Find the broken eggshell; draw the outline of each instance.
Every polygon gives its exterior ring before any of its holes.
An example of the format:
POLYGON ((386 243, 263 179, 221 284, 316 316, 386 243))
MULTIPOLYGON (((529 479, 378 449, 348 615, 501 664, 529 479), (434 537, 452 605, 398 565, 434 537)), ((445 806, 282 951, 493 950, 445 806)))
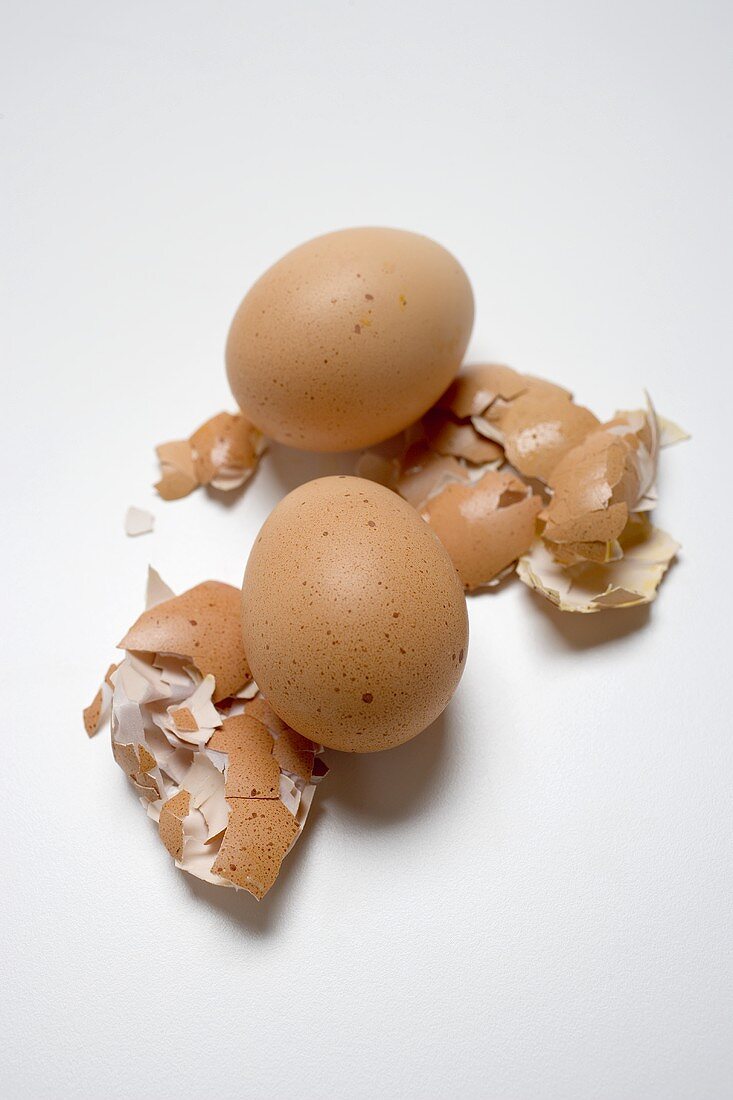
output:
POLYGON ((556 560, 569 565, 585 559, 602 563, 621 556, 619 540, 632 513, 649 510, 657 466, 659 437, 655 412, 650 404, 647 410, 617 413, 614 419, 588 435, 582 443, 568 452, 556 467, 550 478, 551 500, 543 515, 544 522, 543 539, 552 546, 556 560))
POLYGON ((478 434, 470 421, 463 423, 455 419, 443 409, 434 408, 421 420, 428 448, 439 455, 461 458, 474 465, 481 465, 503 461, 503 451, 500 445, 478 434))
POLYGON ((207 420, 187 439, 160 444, 156 449, 161 468, 161 478, 154 487, 165 500, 181 499, 199 486, 210 486, 215 489, 229 491, 239 488, 252 476, 267 445, 261 432, 242 415, 222 412, 207 420))
MULTIPOLYGON (((436 408, 421 422, 419 437, 405 446, 401 455, 389 459, 375 452, 367 452, 360 457, 356 471, 392 489, 418 510, 443 542, 466 589, 470 591, 497 583, 522 552, 529 548, 535 533, 535 519, 543 501, 511 471, 496 471, 503 460, 502 447, 478 434, 470 422, 459 423, 445 410, 436 408)), ((458 408, 475 407, 470 394, 464 394, 465 401, 458 408)))
POLYGON ((214 702, 234 695, 250 681, 251 677, 244 652, 239 624, 239 592, 231 586, 215 581, 207 581, 177 597, 159 603, 142 614, 119 643, 119 648, 142 653, 185 654, 195 662, 203 677, 211 673, 216 682, 214 702))
POLYGON ((88 736, 94 736, 109 716, 112 697, 114 687, 111 677, 119 665, 113 663, 109 667, 101 684, 92 701, 83 711, 83 723, 88 736))
POLYGON ((423 516, 438 536, 450 555, 465 588, 470 591, 498 582, 504 572, 531 546, 535 533, 535 519, 542 506, 542 499, 516 476, 506 471, 489 471, 477 482, 471 485, 454 483, 447 486, 426 504, 423 516))
POLYGON ((554 467, 567 451, 581 441, 599 422, 590 410, 575 404, 569 391, 553 383, 519 372, 501 364, 477 364, 466 368, 438 401, 438 407, 449 412, 461 420, 470 422, 477 434, 496 443, 504 449, 507 462, 522 476, 547 481, 554 467))
POLYGON ((131 644, 120 666, 111 666, 98 695, 83 716, 88 733, 99 727, 105 702, 111 703, 112 753, 158 827, 161 840, 180 868, 212 884, 243 888, 260 899, 276 879, 282 860, 302 831, 317 784, 328 770, 320 759, 322 748, 288 728, 281 720, 272 721, 270 708, 257 692, 244 661, 239 624, 239 591, 217 582, 206 582, 176 598, 152 569, 148 581, 149 606, 122 642, 131 644), (219 688, 211 669, 220 669, 228 690, 219 688))
POLYGON ((130 537, 136 537, 153 531, 155 520, 153 514, 146 510, 131 505, 126 512, 124 525, 125 533, 130 537))
POLYGON ((548 546, 539 538, 520 560, 516 571, 523 582, 543 595, 564 612, 591 613, 612 608, 624 608, 649 603, 655 598, 660 583, 680 545, 664 532, 652 525, 645 514, 638 514, 631 517, 620 540, 622 555, 616 560, 601 564, 585 561, 565 566, 557 562, 548 546))
MULTIPOLYGON (((657 502, 655 482, 659 448, 690 437, 676 425, 658 416, 647 397, 647 408, 618 413, 604 425, 588 409, 575 405, 566 389, 497 364, 478 364, 464 370, 424 418, 398 456, 367 452, 358 459, 357 472, 394 490, 416 508, 444 542, 468 591, 498 583, 519 556, 530 552, 538 516, 543 543, 558 569, 587 561, 601 566, 624 557, 622 536, 632 516, 652 510, 657 502), (515 474, 517 469, 539 487, 535 493, 515 474), (503 477, 510 486, 514 497, 502 495, 503 477), (548 503, 542 508, 542 481, 547 487, 548 503), (477 440, 489 444, 491 451, 478 450, 477 440), (510 510, 498 506, 499 499, 512 502, 510 510)), ((611 606, 607 599, 597 606, 611 606)))

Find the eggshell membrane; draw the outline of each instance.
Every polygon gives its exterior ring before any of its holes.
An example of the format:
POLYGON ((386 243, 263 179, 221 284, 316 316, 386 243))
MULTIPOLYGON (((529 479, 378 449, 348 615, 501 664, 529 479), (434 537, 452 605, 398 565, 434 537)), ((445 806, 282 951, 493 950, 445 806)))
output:
POLYGON ((468 642, 468 622, 462 586, 444 547, 411 506, 382 486, 352 477, 330 477, 313 481, 293 491, 278 505, 263 526, 248 561, 243 588, 242 616, 245 645, 254 676, 273 709, 288 725, 313 741, 345 751, 369 752, 392 747, 418 734, 442 712, 461 678, 468 642))
POLYGON ((125 533, 130 537, 136 537, 153 531, 155 522, 155 517, 149 511, 132 506, 130 506, 127 511, 125 516, 124 527, 125 533))
POLYGON ((328 234, 297 247, 267 271, 249 291, 233 319, 226 347, 227 372, 232 391, 242 411, 267 436, 298 448, 319 451, 338 451, 368 446, 392 436, 420 418, 441 395, 457 372, 472 330, 474 312, 473 295, 468 278, 456 259, 437 243, 421 235, 389 228, 355 228, 328 234))
POLYGON ((427 504, 424 515, 450 555, 465 587, 470 591, 488 584, 529 549, 534 538, 536 517, 542 506, 541 497, 532 494, 531 489, 515 476, 505 471, 489 471, 474 485, 450 484, 427 504))
POLYGON ((207 581, 174 598, 161 602, 141 615, 119 644, 119 648, 133 651, 175 654, 189 658, 203 676, 213 674, 216 684, 213 700, 217 701, 233 695, 250 680, 251 676, 243 648, 239 620, 239 591, 232 586, 214 581, 207 581))
POLYGON ((519 560, 517 572, 521 580, 556 605, 561 611, 587 614, 609 609, 629 607, 653 602, 664 575, 679 549, 679 544, 663 531, 652 526, 645 514, 632 515, 621 538, 622 556, 617 560, 604 565, 584 561, 567 567, 557 563, 547 545, 540 539, 536 540, 528 553, 519 560))

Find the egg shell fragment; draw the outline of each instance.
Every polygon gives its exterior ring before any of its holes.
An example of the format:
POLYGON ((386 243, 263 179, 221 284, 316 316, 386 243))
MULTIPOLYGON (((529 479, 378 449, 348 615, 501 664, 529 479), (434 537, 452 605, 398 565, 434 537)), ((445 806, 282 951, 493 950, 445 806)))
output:
POLYGON ((162 807, 158 824, 160 838, 164 845, 175 860, 183 859, 184 839, 183 822, 189 813, 191 798, 190 793, 186 790, 181 790, 178 794, 167 800, 162 807))
POLYGON ((655 502, 650 496, 656 474, 659 445, 658 419, 650 402, 648 409, 617 413, 614 419, 588 434, 582 442, 567 452, 552 472, 550 479, 552 498, 543 515, 545 522, 543 536, 558 561, 565 564, 586 560, 603 563, 622 556, 619 541, 632 512, 646 509, 655 502))
POLYGON ((111 675, 117 668, 117 664, 110 664, 103 680, 92 701, 83 711, 83 717, 84 727, 89 737, 94 736, 99 730, 109 711, 113 690, 113 684, 111 680, 111 675))
POLYGON ((436 408, 430 411, 422 421, 427 442, 431 449, 440 455, 462 458, 471 463, 477 465, 503 460, 503 450, 498 444, 479 435, 471 423, 458 423, 442 410, 436 408))
POLYGON ((298 448, 319 451, 337 451, 366 447, 398 433, 416 420, 438 399, 458 370, 470 335, 474 313, 473 295, 467 276, 455 258, 437 243, 421 235, 389 228, 355 228, 327 234, 295 248, 266 272, 249 291, 233 319, 226 347, 227 372, 232 391, 243 413, 269 437, 298 448))
POLYGON ((389 484, 403 499, 420 511, 430 498, 436 495, 448 484, 453 482, 468 481, 470 476, 466 468, 453 455, 441 455, 432 450, 425 442, 419 441, 408 448, 394 472, 389 484))
POLYGON ((155 450, 161 467, 161 477, 154 487, 164 500, 176 500, 188 495, 200 486, 210 486, 214 489, 230 491, 241 487, 255 472, 266 443, 261 433, 239 413, 222 412, 206 420, 188 439, 172 441, 158 445, 155 450))
POLYGON ((556 561, 550 549, 541 539, 537 539, 529 551, 519 560, 517 572, 521 580, 553 603, 562 611, 586 614, 608 609, 631 607, 652 602, 666 571, 679 550, 679 544, 663 531, 652 526, 645 514, 631 516, 621 540, 622 555, 616 560, 602 565, 585 560, 565 567, 556 561))
POLYGON ((473 485, 451 484, 426 504, 424 516, 447 550, 466 589, 470 591, 491 584, 531 546, 535 533, 535 520, 542 506, 542 500, 516 476, 504 471, 489 471, 473 485))
POLYGON ((290 727, 317 743, 348 751, 372 751, 392 747, 416 735, 436 718, 452 696, 463 670, 468 640, 468 625, 464 594, 453 564, 437 537, 410 506, 384 487, 353 477, 328 477, 305 484, 282 500, 265 523, 252 549, 244 579, 242 605, 245 646, 255 678, 272 708, 290 727))
POLYGON ((141 615, 119 644, 119 648, 132 651, 165 653, 188 657, 203 676, 212 674, 216 681, 214 702, 233 695, 251 679, 242 643, 239 621, 239 591, 233 587, 216 581, 207 581, 172 599, 161 602, 141 615))
POLYGON ((565 454, 599 424, 598 418, 588 409, 574 404, 567 392, 548 383, 532 380, 528 390, 506 405, 496 417, 495 422, 500 431, 508 462, 523 476, 548 481, 553 470, 565 454))
POLYGON ((283 859, 298 834, 298 826, 294 817, 278 798, 268 799, 232 798, 230 816, 218 855, 212 867, 213 873, 248 891, 260 900, 275 881, 283 859))
MULTIPOLYGON (((120 664, 110 666, 101 689, 101 712, 97 698, 85 712, 85 728, 98 727, 105 709, 111 712, 110 728, 113 757, 133 786, 150 819, 156 823, 160 839, 180 869, 219 887, 242 887, 260 899, 276 877, 280 863, 304 827, 318 782, 328 773, 320 747, 294 733, 274 713, 253 683, 214 707, 215 679, 210 673, 204 677, 188 655, 150 651, 128 651, 120 664), (227 842, 230 873, 223 877, 213 870, 228 829, 231 809, 240 804, 240 813, 247 817, 245 804, 265 805, 269 807, 256 815, 257 829, 234 829, 227 842), (231 875, 231 863, 237 866, 240 844, 246 845, 240 860, 252 868, 262 865, 267 873, 231 875), (241 711, 251 705, 273 729, 241 711), (283 749, 275 756, 274 748, 280 743, 283 749), (275 801, 282 809, 270 808, 275 801)), ((191 619, 191 591, 178 598, 151 567, 148 573, 147 612, 163 605, 166 643, 198 653, 197 639, 209 652, 211 624, 204 615, 191 619), (192 634, 182 629, 177 616, 184 615, 192 634)), ((220 606, 225 625, 219 640, 226 645, 231 607, 220 606)), ((235 622, 238 626, 240 592, 235 589, 235 622)), ((241 651, 241 632, 234 634, 235 650, 241 651)), ((207 592, 211 581, 201 587, 207 592)))
POLYGON ((459 375, 439 400, 438 406, 451 411, 459 420, 481 415, 498 397, 509 402, 527 389, 527 378, 512 368, 499 364, 476 364, 468 367, 459 375))
POLYGON ((280 768, 273 754, 273 739, 264 725, 253 718, 245 715, 237 715, 225 719, 220 730, 215 732, 208 744, 210 749, 228 754, 225 789, 227 798, 277 798, 279 791, 280 768))
POLYGON ((240 415, 223 412, 208 420, 193 433, 189 440, 193 457, 195 475, 200 485, 227 488, 229 482, 236 482, 231 488, 239 486, 256 467, 264 447, 264 441, 260 433, 240 415))

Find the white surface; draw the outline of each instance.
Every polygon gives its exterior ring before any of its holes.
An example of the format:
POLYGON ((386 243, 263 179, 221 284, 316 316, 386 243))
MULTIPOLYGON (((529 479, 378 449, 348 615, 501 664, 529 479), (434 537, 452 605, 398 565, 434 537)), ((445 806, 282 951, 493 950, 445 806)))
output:
POLYGON ((3 724, 2 1081, 7 1097, 328 1096, 558 1098, 721 1097, 732 1093, 730 596, 714 574, 732 532, 729 505, 731 297, 731 7, 724 3, 299 3, 48 3, 6 4, 2 20, 3 308, 3 724), (210 575, 237 583, 256 529, 285 488, 339 464, 276 450, 246 494, 226 507, 201 493, 174 505, 154 498, 152 447, 229 404, 221 353, 230 315, 250 282, 287 248, 318 232, 353 223, 384 223, 422 230, 453 248, 471 274, 479 306, 472 351, 563 382, 602 415, 638 403, 642 386, 696 438, 664 456, 659 521, 685 545, 651 613, 621 612, 580 620, 559 617, 518 583, 470 601, 472 641, 465 681, 443 721, 412 744, 382 757, 338 759, 303 839, 266 901, 200 888, 174 869, 114 764, 104 735, 88 744, 79 716, 142 601, 148 560, 179 590, 210 575), (127 540, 121 520, 132 502, 156 513, 155 534, 127 540))

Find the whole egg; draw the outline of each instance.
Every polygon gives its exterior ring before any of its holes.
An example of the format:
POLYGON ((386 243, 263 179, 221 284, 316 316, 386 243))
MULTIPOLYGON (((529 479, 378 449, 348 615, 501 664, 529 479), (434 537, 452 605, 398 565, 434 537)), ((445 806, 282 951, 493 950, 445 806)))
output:
POLYGON ((253 286, 237 310, 227 339, 226 364, 230 387, 244 415, 269 438, 309 451, 343 451, 368 446, 394 435, 421 417, 445 390, 457 373, 470 337, 474 314, 473 294, 467 276, 457 260, 438 243, 418 234, 390 228, 355 228, 330 233, 303 244, 278 261, 253 286))
POLYGON ((415 736, 439 715, 454 693, 464 668, 468 642, 468 625, 465 597, 456 570, 438 538, 410 505, 384 487, 356 477, 334 477, 315 479, 293 491, 278 504, 264 524, 249 557, 242 591, 243 644, 254 679, 276 713, 296 731, 326 746, 353 752, 369 752, 392 747, 415 736))

